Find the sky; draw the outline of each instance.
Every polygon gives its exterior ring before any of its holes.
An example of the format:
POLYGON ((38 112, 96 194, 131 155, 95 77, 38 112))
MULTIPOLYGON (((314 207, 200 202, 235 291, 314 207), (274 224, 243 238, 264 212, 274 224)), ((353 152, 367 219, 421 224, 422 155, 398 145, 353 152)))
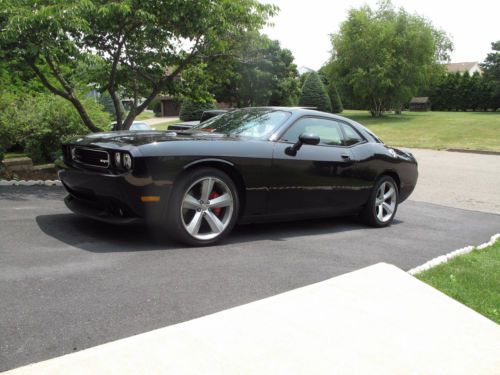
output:
MULTIPOLYGON (((377 0, 259 0, 263 3, 271 3, 279 6, 280 13, 271 20, 274 26, 265 26, 264 31, 268 36, 281 42, 282 47, 290 49, 294 53, 296 66, 303 66, 317 70, 328 60, 330 54, 331 46, 329 35, 338 31, 341 23, 347 18, 347 13, 350 8, 356 8, 366 4, 376 8, 377 0)), ((491 42, 500 40, 500 0, 475 0, 471 1, 449 0, 391 0, 396 7, 402 7, 410 13, 416 13, 429 19, 434 26, 447 32, 454 44, 454 50, 451 54, 451 62, 483 61, 491 50, 491 42)))

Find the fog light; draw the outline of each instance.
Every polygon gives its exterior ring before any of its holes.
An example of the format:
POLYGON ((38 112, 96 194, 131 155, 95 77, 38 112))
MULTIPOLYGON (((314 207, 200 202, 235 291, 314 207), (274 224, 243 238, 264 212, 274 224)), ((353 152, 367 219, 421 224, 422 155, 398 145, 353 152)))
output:
POLYGON ((122 164, 121 157, 121 153, 117 152, 114 155, 114 159, 115 165, 117 168, 121 168, 122 164))
POLYGON ((132 158, 130 154, 126 153, 123 156, 123 167, 127 170, 133 169, 132 168, 132 158))

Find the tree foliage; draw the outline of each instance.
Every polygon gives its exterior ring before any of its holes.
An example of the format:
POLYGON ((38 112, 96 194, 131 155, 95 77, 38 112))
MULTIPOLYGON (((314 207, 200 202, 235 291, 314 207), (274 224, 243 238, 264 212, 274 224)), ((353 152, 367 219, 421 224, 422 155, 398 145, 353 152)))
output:
MULTIPOLYGON (((18 95, 8 94, 0 95, 0 147, 7 149, 13 146, 18 146, 27 152, 35 162, 42 162, 53 161, 56 153, 60 152, 60 145, 67 137, 84 134, 89 130, 82 124, 79 114, 69 102, 61 98, 48 93, 41 94, 30 94, 18 95)), ((93 98, 81 99, 92 121, 99 127, 104 129, 110 125, 110 117, 93 98)))
POLYGON ((347 96, 352 101, 369 109, 373 116, 379 116, 388 108, 399 108, 421 89, 429 85, 435 72, 440 69, 439 63, 448 59, 448 53, 451 49, 451 43, 445 33, 434 28, 429 21, 417 15, 412 15, 401 9, 395 9, 389 1, 382 1, 376 10, 366 6, 350 10, 347 21, 343 22, 338 33, 332 35, 333 54, 331 60, 332 81, 338 82, 343 97, 347 96))
POLYGON ((231 46, 231 56, 212 60, 207 68, 213 78, 212 90, 218 101, 230 103, 238 107, 268 105, 295 105, 300 91, 297 68, 293 62, 294 58, 291 52, 287 49, 281 48, 280 43, 254 31, 245 33, 241 37, 234 40, 231 46))
POLYGON ((99 0, 77 0, 70 2, 51 0, 38 1, 0 0, 0 27, 2 31, 0 39, 0 50, 9 52, 4 55, 9 62, 22 62, 29 67, 48 90, 70 102, 77 110, 84 124, 93 131, 100 130, 89 115, 81 97, 77 93, 82 90, 82 84, 97 84, 100 90, 109 92, 116 109, 118 127, 128 128, 135 119, 161 91, 173 95, 176 91, 176 78, 187 67, 193 64, 227 52, 228 45, 242 33, 260 28, 275 11, 276 7, 262 4, 255 0, 203 0, 195 1, 173 0, 167 1, 145 0, 119 0, 111 2, 99 0), (125 120, 120 114, 118 93, 121 89, 134 99, 134 103, 125 120), (141 96, 147 98, 139 105, 141 96))
POLYGON ((179 116, 182 121, 195 121, 200 120, 204 111, 212 109, 216 109, 213 101, 195 101, 185 98, 181 104, 179 116))
POLYGON ((495 109, 500 108, 500 40, 492 43, 491 44, 493 52, 489 53, 481 67, 484 73, 484 78, 491 90, 491 102, 490 107, 495 109))
MULTIPOLYGON (((100 96, 98 100, 99 102, 103 107, 106 112, 109 113, 110 116, 115 122, 118 117, 115 106, 113 100, 111 96, 108 92, 103 92, 100 96)), ((120 116, 123 117, 125 110, 120 99, 119 104, 119 106, 120 116)))
POLYGON ((475 73, 471 76, 467 73, 464 74, 457 73, 453 74, 445 74, 430 90, 430 98, 433 110, 460 111, 475 110, 495 110, 500 107, 500 104, 495 92, 495 85, 491 83, 488 77, 475 73))
POLYGON ((339 94, 335 84, 333 82, 328 84, 327 91, 330 98, 332 110, 332 113, 339 113, 343 112, 343 105, 339 94))
POLYGON ((318 111, 330 112, 332 111, 331 102, 325 87, 318 73, 314 72, 310 72, 307 77, 302 88, 302 92, 299 101, 300 106, 312 107, 316 107, 318 111))

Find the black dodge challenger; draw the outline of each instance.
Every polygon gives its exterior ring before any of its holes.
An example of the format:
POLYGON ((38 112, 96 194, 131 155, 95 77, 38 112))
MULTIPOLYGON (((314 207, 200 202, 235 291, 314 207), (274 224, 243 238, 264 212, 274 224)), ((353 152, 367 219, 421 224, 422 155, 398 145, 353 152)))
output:
POLYGON ((415 188, 418 174, 416 160, 410 153, 387 146, 365 127, 349 119, 319 111, 297 108, 265 107, 235 110, 208 120, 186 131, 129 131, 91 134, 63 145, 63 162, 58 175, 69 194, 65 199, 66 205, 77 214, 112 223, 129 223, 140 219, 159 225, 174 239, 190 245, 208 245, 216 243, 228 234, 237 222, 254 222, 268 220, 285 220, 308 217, 323 217, 356 213, 368 224, 377 227, 388 226, 393 220, 399 203, 403 202, 415 188))

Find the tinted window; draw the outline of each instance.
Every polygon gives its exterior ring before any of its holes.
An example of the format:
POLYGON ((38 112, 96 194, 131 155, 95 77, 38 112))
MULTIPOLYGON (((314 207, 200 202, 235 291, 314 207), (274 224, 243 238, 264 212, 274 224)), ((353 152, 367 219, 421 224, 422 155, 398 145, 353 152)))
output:
POLYGON ((350 146, 361 142, 364 140, 359 133, 350 126, 346 124, 342 124, 345 136, 345 144, 346 146, 350 146))
POLYGON ((286 120, 290 116, 289 112, 278 110, 260 109, 255 108, 251 109, 245 109, 232 111, 212 118, 194 127, 192 129, 209 132, 226 134, 232 136, 236 136, 258 138, 266 138, 273 134, 286 120))
POLYGON ((311 133, 320 137, 320 145, 338 146, 343 144, 343 135, 339 123, 335 121, 326 119, 310 117, 306 117, 301 119, 300 119, 287 130, 281 139, 284 141, 293 143, 297 142, 299 136, 303 133, 311 133))

